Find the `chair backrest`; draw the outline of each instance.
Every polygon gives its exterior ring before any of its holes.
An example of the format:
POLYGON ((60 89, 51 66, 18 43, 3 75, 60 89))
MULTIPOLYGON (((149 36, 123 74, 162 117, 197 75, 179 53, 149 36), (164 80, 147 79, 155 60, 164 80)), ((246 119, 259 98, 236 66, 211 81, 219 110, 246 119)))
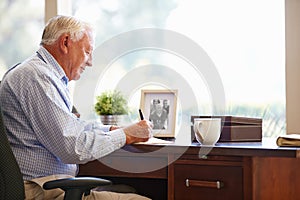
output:
POLYGON ((20 169, 12 151, 6 134, 6 130, 4 126, 1 107, 0 108, 0 200, 18 200, 25 199, 24 185, 22 175, 20 171, 20 169))

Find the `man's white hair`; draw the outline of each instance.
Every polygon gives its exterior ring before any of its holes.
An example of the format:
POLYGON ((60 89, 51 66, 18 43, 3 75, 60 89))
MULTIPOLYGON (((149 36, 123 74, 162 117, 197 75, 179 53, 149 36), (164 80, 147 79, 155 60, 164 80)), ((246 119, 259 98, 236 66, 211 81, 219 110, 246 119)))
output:
POLYGON ((46 45, 50 45, 57 41, 60 36, 65 33, 70 34, 70 39, 73 41, 77 41, 81 39, 86 31, 93 31, 93 27, 88 23, 80 20, 72 16, 64 16, 60 15, 52 18, 48 21, 44 29, 41 42, 41 45, 45 44, 46 45))

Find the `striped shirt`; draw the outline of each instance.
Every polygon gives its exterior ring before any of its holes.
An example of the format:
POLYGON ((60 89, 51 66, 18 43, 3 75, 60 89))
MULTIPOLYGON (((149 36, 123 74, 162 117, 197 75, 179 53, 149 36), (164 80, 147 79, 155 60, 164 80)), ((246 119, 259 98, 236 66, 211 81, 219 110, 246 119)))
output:
POLYGON ((41 46, 37 53, 19 65, 8 70, 1 83, 0 90, 0 103, 9 140, 13 151, 21 170, 24 180, 28 180, 39 177, 58 174, 76 175, 78 169, 77 165, 83 163, 100 158, 120 148, 125 144, 126 138, 124 133, 121 129, 108 132, 109 127, 100 124, 96 122, 87 122, 78 118, 71 112, 72 108, 72 103, 67 86, 69 80, 60 66, 48 51, 41 46))

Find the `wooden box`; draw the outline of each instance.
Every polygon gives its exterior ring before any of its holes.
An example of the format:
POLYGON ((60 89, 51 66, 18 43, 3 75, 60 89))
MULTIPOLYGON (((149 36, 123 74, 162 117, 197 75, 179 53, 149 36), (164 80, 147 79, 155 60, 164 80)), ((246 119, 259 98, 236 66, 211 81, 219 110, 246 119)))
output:
MULTIPOLYGON (((258 118, 239 117, 235 116, 213 116, 214 119, 215 118, 221 118, 222 124, 222 129, 220 138, 218 142, 231 142, 238 141, 236 142, 245 141, 261 141, 262 139, 262 119, 258 118)), ((212 116, 192 116, 191 119, 192 125, 194 121, 194 118, 211 118, 212 116)), ((191 131, 192 141, 195 141, 195 137, 193 129, 193 127, 191 127, 191 131)))

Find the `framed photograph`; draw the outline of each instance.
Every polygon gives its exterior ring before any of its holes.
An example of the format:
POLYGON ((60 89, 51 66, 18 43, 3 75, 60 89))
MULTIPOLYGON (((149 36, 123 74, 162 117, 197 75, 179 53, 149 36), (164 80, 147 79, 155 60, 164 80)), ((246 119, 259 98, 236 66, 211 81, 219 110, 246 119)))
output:
POLYGON ((141 99, 140 108, 144 114, 144 118, 152 122, 154 126, 153 129, 153 133, 155 137, 166 137, 175 138, 175 128, 177 113, 176 111, 177 107, 177 90, 141 90, 141 99))

